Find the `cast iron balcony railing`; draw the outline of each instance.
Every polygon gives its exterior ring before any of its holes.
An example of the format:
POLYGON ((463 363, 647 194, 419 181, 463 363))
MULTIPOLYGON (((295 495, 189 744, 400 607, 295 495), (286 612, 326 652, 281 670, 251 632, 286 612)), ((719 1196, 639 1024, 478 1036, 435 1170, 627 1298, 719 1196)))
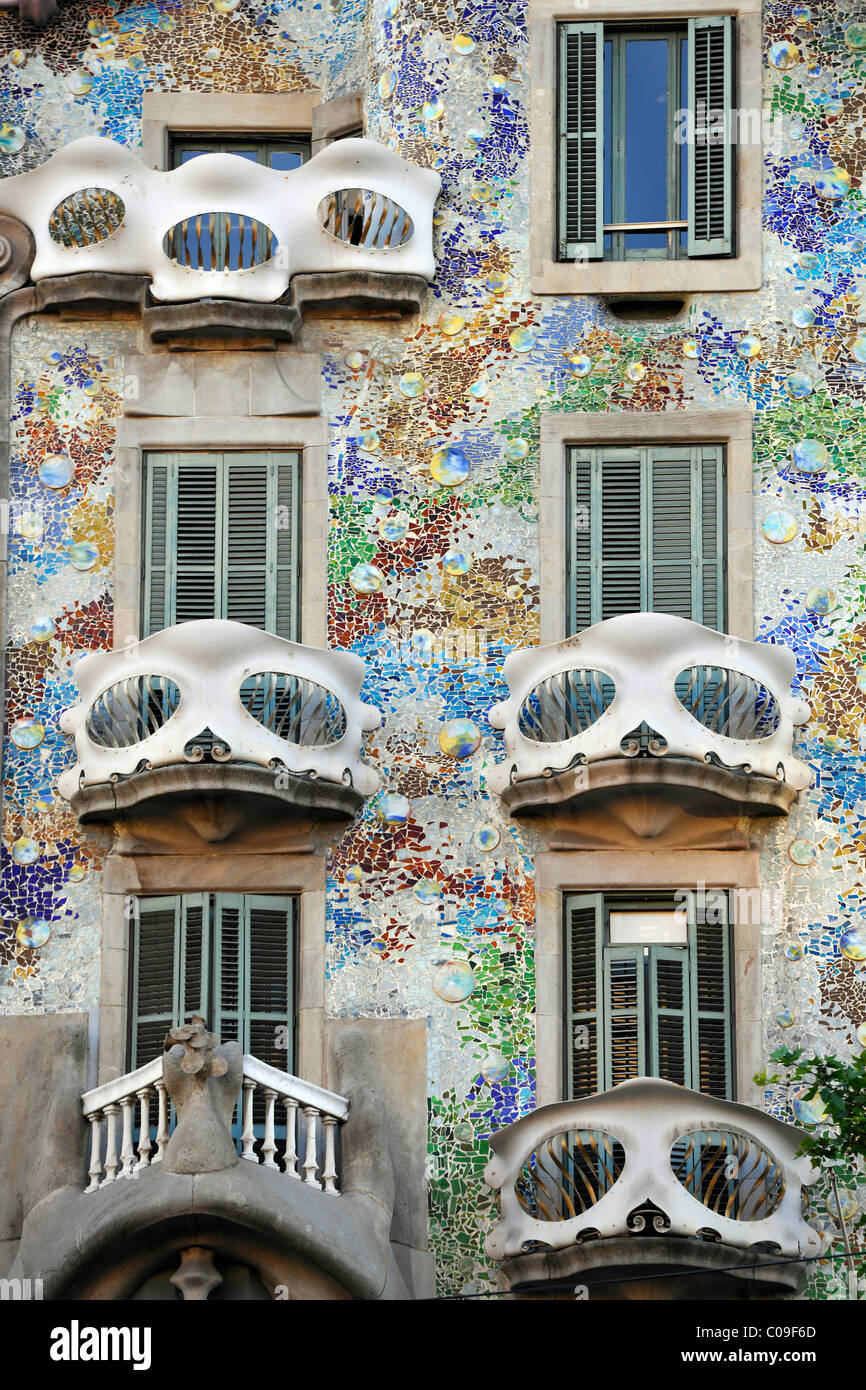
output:
POLYGON ((269 790, 300 802, 351 815, 378 786, 378 774, 360 760, 363 734, 380 726, 380 711, 359 699, 366 665, 354 654, 301 646, 250 626, 223 620, 200 620, 169 627, 120 651, 90 653, 82 658, 73 672, 82 700, 61 716, 61 729, 76 740, 77 764, 60 775, 59 790, 84 819, 95 817, 158 795, 162 777, 165 791, 269 790))
POLYGON ((506 759, 489 775, 488 784, 514 810, 531 809, 605 786, 658 782, 702 786, 712 796, 738 801, 753 812, 788 809, 797 792, 810 784, 809 768, 792 755, 793 730, 809 718, 809 705, 789 693, 796 672, 795 657, 786 647, 733 638, 684 619, 660 613, 634 613, 606 620, 559 644, 522 650, 507 657, 504 671, 511 695, 489 712, 490 723, 505 732, 506 759))
MULTIPOLYGON (((150 277, 152 297, 163 304, 212 298, 272 303, 281 299, 296 276, 395 277, 424 284, 434 277, 432 213, 441 182, 438 175, 369 140, 351 138, 335 142, 299 168, 286 172, 265 167, 235 154, 204 154, 170 171, 151 170, 126 148, 106 138, 83 138, 66 146, 40 167, 0 182, 0 212, 16 217, 30 228, 37 246, 30 277, 35 281, 85 272, 107 272, 150 277)), ((308 284, 303 299, 317 297, 308 284)))
MULTIPOLYGON (((242 1129, 237 1143, 240 1157, 305 1182, 329 1195, 340 1196, 336 1130, 348 1118, 349 1100, 272 1067, 249 1054, 243 1054, 242 1129), (258 1091, 264 1106, 263 1134, 257 1137, 253 1121, 254 1100, 258 1091)), ((163 1060, 161 1056, 134 1071, 85 1093, 81 1098, 83 1115, 90 1127, 89 1183, 85 1192, 101 1190, 120 1179, 137 1179, 142 1171, 161 1162, 174 1126, 173 1111, 163 1077, 163 1060)))
POLYGON ((486 1254, 499 1261, 565 1249, 593 1238, 599 1263, 604 1259, 604 1242, 618 1237, 641 1239, 663 1236, 721 1244, 731 1250, 793 1259, 821 1254, 827 1239, 803 1219, 802 1189, 819 1178, 808 1159, 795 1157, 802 1132, 746 1105, 722 1101, 656 1078, 639 1077, 600 1095, 543 1107, 494 1134, 484 1180, 499 1193, 500 1219, 485 1241, 486 1254))

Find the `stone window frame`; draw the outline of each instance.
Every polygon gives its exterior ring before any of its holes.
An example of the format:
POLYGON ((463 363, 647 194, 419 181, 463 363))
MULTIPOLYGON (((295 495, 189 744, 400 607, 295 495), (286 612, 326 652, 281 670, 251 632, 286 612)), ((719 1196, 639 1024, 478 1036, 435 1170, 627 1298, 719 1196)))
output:
MULTIPOLYGON (((564 937, 563 904, 566 895, 573 892, 673 892, 705 884, 707 891, 761 890, 760 856, 757 850, 674 850, 664 853, 650 851, 625 854, 616 850, 592 852, 543 851, 535 860, 536 903, 536 1103, 538 1107, 564 1100, 563 1051, 564 1001, 564 937)), ((763 1018, 761 986, 761 923, 749 922, 732 925, 732 1048, 734 1063, 734 1099, 744 1104, 760 1104, 760 1090, 751 1079, 764 1063, 762 1046, 763 1018)))
POLYGON ((557 24, 567 22, 658 22, 725 13, 737 20, 735 109, 762 113, 762 0, 583 0, 569 5, 566 0, 530 0, 530 205, 533 210, 530 235, 530 288, 534 295, 675 295, 761 289, 762 277, 763 143, 738 145, 736 152, 736 205, 735 256, 676 260, 559 262, 554 258, 557 241, 556 173, 557 163, 557 24))
POLYGON ((170 140, 174 133, 192 134, 309 135, 313 156, 334 140, 364 124, 363 94, 360 90, 324 102, 317 88, 301 92, 261 93, 179 92, 175 93, 145 92, 143 100, 142 125, 142 159, 145 165, 158 170, 169 170, 170 140))
POLYGON ((327 422, 322 416, 272 417, 134 417, 126 416, 118 421, 115 465, 116 495, 124 499, 124 505, 116 510, 114 576, 114 645, 116 650, 139 638, 141 601, 144 456, 150 452, 175 452, 181 440, 184 452, 207 451, 298 451, 301 455, 301 511, 300 642, 305 646, 328 647, 325 571, 328 531, 327 451, 327 422))
POLYGON ((591 411, 549 412, 542 415, 540 433, 539 568, 540 602, 540 642, 546 644, 567 638, 566 547, 566 448, 576 446, 722 443, 726 450, 727 504, 727 635, 754 640, 753 588, 753 411, 748 409, 687 409, 672 411, 646 412, 620 410, 607 412, 591 411))
POLYGON ((305 1080, 319 1086, 326 1084, 325 1021, 326 862, 323 854, 234 854, 222 852, 204 856, 110 855, 104 865, 98 1054, 98 1085, 125 1074, 129 1020, 131 936, 127 902, 132 897, 169 896, 198 892, 298 896, 300 919, 296 992, 297 1042, 296 1073, 305 1080))

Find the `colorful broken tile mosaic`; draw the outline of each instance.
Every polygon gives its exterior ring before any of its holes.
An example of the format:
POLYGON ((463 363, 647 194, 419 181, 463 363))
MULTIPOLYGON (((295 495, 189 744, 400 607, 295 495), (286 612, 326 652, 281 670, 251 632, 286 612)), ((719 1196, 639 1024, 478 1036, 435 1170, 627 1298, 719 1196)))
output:
MULTIPOLYGON (((329 862, 327 1007, 330 1014, 428 1019, 430 1233, 441 1294, 484 1294, 495 1274, 482 1252, 492 1201, 482 1179, 490 1135, 535 1105, 534 857, 542 841, 486 793, 486 771, 502 752, 486 713, 505 693, 501 667, 510 651, 539 641, 539 423, 546 411, 671 411, 693 406, 752 407, 756 413, 754 499, 755 633, 762 642, 786 642, 798 655, 797 687, 813 709, 797 745, 816 775, 790 814, 757 827, 764 883, 778 894, 779 916, 763 928, 764 1053, 780 1042, 852 1056, 866 1044, 866 409, 866 52, 861 5, 835 0, 800 7, 772 0, 764 6, 764 288, 750 294, 696 296, 674 322, 631 323, 615 317, 601 300, 529 293, 529 71, 526 3, 362 0, 97 0, 66 6, 39 39, 11 13, 0 15, 3 90, 0 175, 24 171, 76 137, 97 133, 138 148, 145 91, 366 92, 366 134, 442 175, 436 222, 437 276, 420 317, 406 322, 319 319, 305 326, 303 348, 322 354, 330 444, 329 640, 369 663, 365 697, 386 715, 366 749, 384 784, 335 846, 329 862)), ((80 654, 112 645, 115 424, 122 405, 124 355, 140 347, 133 319, 87 323, 52 317, 22 320, 13 337, 10 532, 0 1009, 12 1012, 87 1010, 98 1004, 103 841, 80 826, 55 786, 70 757, 57 717, 74 700, 71 671, 80 654)), ((828 1261, 813 1276, 813 1292, 840 1297, 842 1274, 828 1261)), ((766 1106, 790 1120, 790 1097, 770 1087, 766 1106)))

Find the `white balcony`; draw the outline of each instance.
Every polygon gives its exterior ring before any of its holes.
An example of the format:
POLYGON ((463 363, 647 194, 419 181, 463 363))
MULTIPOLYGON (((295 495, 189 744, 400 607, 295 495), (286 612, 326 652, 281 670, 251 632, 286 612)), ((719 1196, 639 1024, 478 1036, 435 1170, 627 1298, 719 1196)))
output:
POLYGON ((222 620, 198 620, 166 629, 121 651, 87 653, 73 669, 82 700, 61 717, 62 730, 74 738, 78 762, 61 775, 58 788, 83 820, 109 819, 126 809, 166 796, 221 795, 231 800, 250 795, 317 810, 323 816, 351 816, 379 784, 377 773, 360 760, 363 734, 380 726, 381 712, 359 699, 366 665, 354 654, 306 647, 246 625, 222 620))
POLYGON ((674 1263, 700 1270, 739 1270, 739 1277, 752 1278, 762 1265, 764 1278, 785 1282, 785 1259, 799 1278, 803 1259, 821 1254, 828 1239, 807 1223, 802 1214, 803 1188, 819 1178, 808 1159, 795 1157, 802 1132, 748 1106, 721 1101, 656 1078, 640 1077, 593 1097, 543 1107, 493 1135, 485 1180, 499 1195, 499 1221, 486 1239, 486 1254, 503 1263, 503 1275, 510 1288, 567 1278, 588 1270, 620 1272, 674 1263))
MULTIPOLYGON (((280 1172, 332 1196, 339 1196, 337 1129, 348 1119, 349 1100, 273 1067, 248 1054, 243 1055, 242 1128, 237 1145, 241 1158, 280 1172), (253 1123, 255 1094, 259 1092, 264 1104, 263 1134, 257 1138, 253 1123)), ((87 1192, 100 1191, 120 1180, 138 1178, 142 1172, 160 1163, 176 1123, 163 1076, 162 1056, 134 1071, 85 1093, 81 1098, 82 1113, 90 1128, 90 1153, 87 1192)))
POLYGON ((506 759, 492 771, 487 782, 513 812, 534 811, 623 788, 645 792, 656 788, 686 794, 699 806, 732 804, 735 813, 753 815, 787 811, 798 792, 810 784, 810 769, 792 754, 793 732, 809 718, 809 705, 790 694, 796 670, 794 655, 785 647, 733 638, 678 617, 656 613, 634 613, 604 621, 559 644, 517 651, 506 659, 504 671, 511 695, 489 711, 490 724, 505 732, 506 759))
MULTIPOLYGON (((157 306, 156 337, 169 332, 166 306, 205 300, 243 301, 249 306, 280 306, 282 314, 301 318, 294 304, 329 309, 346 303, 392 313, 415 311, 434 272, 432 213, 441 182, 438 175, 367 139, 337 140, 299 168, 284 173, 231 154, 205 154, 171 171, 152 170, 122 145, 99 137, 72 141, 37 169, 0 181, 0 213, 19 219, 31 230, 36 249, 30 275, 34 282, 89 273, 81 288, 85 299, 93 295, 94 275, 145 277, 157 306)), ((227 328, 238 329, 237 305, 209 311, 227 328)), ((265 309, 246 326, 268 329, 265 309)), ((186 313, 180 315, 190 332, 203 327, 186 313)))

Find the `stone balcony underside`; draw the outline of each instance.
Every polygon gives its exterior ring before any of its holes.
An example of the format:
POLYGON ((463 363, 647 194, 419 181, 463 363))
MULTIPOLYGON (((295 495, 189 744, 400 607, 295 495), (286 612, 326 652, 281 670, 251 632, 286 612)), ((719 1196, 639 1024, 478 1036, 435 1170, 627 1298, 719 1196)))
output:
POLYGON ((304 647, 246 625, 219 620, 201 620, 166 629, 123 651, 88 654, 74 669, 82 701, 62 716, 62 729, 75 738, 78 763, 61 774, 60 790, 83 821, 136 821, 138 838, 147 840, 167 818, 180 822, 204 842, 221 842, 257 823, 351 818, 378 785, 377 774, 360 760, 363 733, 379 726, 380 712, 359 699, 365 664, 352 654, 304 647))
POLYGON ((584 817, 601 808, 615 807, 638 837, 655 838, 667 804, 696 821, 785 813, 810 779, 809 769, 792 755, 793 731, 809 717, 808 706, 789 692, 796 672, 793 654, 785 647, 733 639, 695 623, 666 614, 640 613, 613 618, 559 644, 515 652, 504 663, 510 698, 490 710, 490 723, 505 732, 506 759, 491 772, 489 783, 512 813, 560 814, 577 810, 584 817))

